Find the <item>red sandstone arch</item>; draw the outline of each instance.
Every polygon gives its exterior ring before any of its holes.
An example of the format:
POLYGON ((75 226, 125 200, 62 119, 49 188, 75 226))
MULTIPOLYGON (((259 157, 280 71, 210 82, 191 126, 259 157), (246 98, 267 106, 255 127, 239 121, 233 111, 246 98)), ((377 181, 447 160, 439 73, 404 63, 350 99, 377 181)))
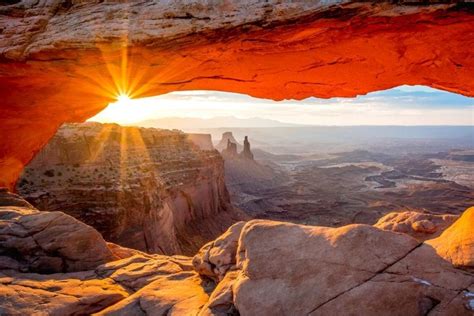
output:
MULTIPOLYGON (((164 34, 167 18, 172 28, 188 19, 191 26, 162 36, 142 21, 152 20, 154 9, 127 9, 127 16, 121 20, 131 24, 141 22, 140 27, 129 27, 128 32, 102 29, 103 25, 110 26, 125 4, 115 4, 116 8, 99 15, 95 19, 80 21, 74 25, 66 24, 104 7, 99 4, 81 4, 76 6, 47 8, 0 9, 0 140, 0 185, 12 187, 23 167, 48 140, 62 123, 85 120, 100 111, 123 90, 135 98, 166 93, 171 91, 200 89, 236 92, 275 100, 314 97, 351 97, 404 84, 430 86, 474 97, 474 15, 469 8, 455 4, 430 6, 405 6, 386 4, 355 3, 334 7, 319 6, 299 11, 295 9, 268 12, 268 7, 257 7, 259 16, 249 22, 223 20, 206 28, 206 18, 190 13, 180 6, 171 18, 163 14, 159 22, 164 34), (77 26, 87 28, 83 33, 76 31, 77 26)), ((215 8, 222 14, 243 8, 215 8)), ((193 7, 198 13, 206 10, 193 7)))

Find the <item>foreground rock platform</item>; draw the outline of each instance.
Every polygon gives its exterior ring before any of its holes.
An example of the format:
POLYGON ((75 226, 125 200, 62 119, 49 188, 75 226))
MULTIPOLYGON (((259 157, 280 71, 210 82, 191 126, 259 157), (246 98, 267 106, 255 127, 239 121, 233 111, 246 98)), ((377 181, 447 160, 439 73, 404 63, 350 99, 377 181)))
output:
POLYGON ((71 315, 86 314, 111 315, 375 315, 471 315, 474 311, 474 274, 472 233, 474 229, 474 208, 469 209, 437 238, 423 242, 408 235, 367 225, 350 225, 338 228, 317 227, 262 220, 236 223, 223 235, 202 247, 195 257, 151 255, 108 243, 92 228, 61 212, 41 212, 22 204, 19 196, 8 194, 7 200, 12 202, 13 206, 2 205, 0 212, 0 315, 71 315), (64 227, 73 234, 67 240, 61 237, 64 227), (56 257, 67 265, 56 265, 56 257), (30 249, 31 239, 39 243, 30 249), (51 220, 51 215, 62 220, 51 220), (16 242, 23 237, 23 243, 16 242))

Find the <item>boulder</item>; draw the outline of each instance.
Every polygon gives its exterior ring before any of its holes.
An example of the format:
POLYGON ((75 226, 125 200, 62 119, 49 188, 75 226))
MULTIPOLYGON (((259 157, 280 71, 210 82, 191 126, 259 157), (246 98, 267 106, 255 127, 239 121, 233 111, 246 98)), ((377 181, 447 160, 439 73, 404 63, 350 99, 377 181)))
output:
POLYGON ((7 257, 18 262, 18 267, 23 271, 47 273, 83 271, 93 269, 102 264, 117 259, 110 250, 101 235, 93 228, 61 212, 40 212, 34 209, 22 207, 5 207, 0 207, 0 255, 7 257))
POLYGON ((345 292, 369 280, 392 265, 418 246, 419 242, 409 236, 381 230, 367 225, 351 225, 339 228, 314 227, 268 221, 251 221, 242 229, 237 258, 237 265, 241 270, 241 274, 234 285, 234 304, 242 315, 269 315, 273 313, 282 315, 307 314, 315 310, 319 306, 345 292))
POLYGON ((235 268, 237 247, 241 231, 245 224, 245 222, 238 222, 230 227, 225 233, 215 240, 210 242, 203 246, 200 250, 194 257, 192 262, 195 269, 200 275, 208 277, 216 281, 219 281, 223 279, 227 271, 235 268))
POLYGON ((404 233, 422 241, 434 238, 438 236, 459 217, 455 215, 445 214, 434 214, 425 212, 409 211, 403 212, 392 212, 380 218, 374 226, 381 229, 404 233))
POLYGON ((466 210, 456 222, 442 233, 439 237, 429 241, 426 243, 433 247, 439 255, 452 263, 453 265, 461 267, 467 267, 474 268, 474 207, 471 207, 466 210))
MULTIPOLYGON (((351 225, 337 228, 314 227, 261 220, 253 220, 246 223, 238 223, 216 241, 203 247, 193 260, 194 267, 201 275, 212 278, 218 283, 199 315, 229 315, 237 312, 241 315, 298 315, 302 314, 319 315, 425 315, 429 313, 435 315, 471 315, 474 295, 470 290, 474 283, 474 274, 466 270, 460 270, 438 253, 433 241, 421 242, 408 235, 364 225, 351 225), (229 260, 228 255, 236 252, 236 260, 229 260), (212 257, 212 253, 221 255, 212 257)), ((469 210, 443 234, 459 232, 464 249, 473 249, 472 245, 466 243, 464 232, 473 231, 468 227, 457 222, 469 221, 469 210)), ((399 218, 411 223, 431 219, 424 214, 401 214, 399 218)), ((433 220, 439 227, 445 224, 442 217, 435 216, 433 220)), ((379 222, 396 222, 395 215, 379 222)))

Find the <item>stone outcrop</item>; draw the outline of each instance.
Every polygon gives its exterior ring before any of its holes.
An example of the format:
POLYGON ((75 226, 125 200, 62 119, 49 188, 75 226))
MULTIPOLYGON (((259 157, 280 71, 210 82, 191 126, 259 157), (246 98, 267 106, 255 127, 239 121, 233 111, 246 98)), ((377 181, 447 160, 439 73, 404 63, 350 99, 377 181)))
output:
POLYGON ((229 131, 230 132, 224 132, 219 142, 216 146, 216 149, 222 152, 226 149, 230 148, 229 147, 229 144, 235 144, 236 148, 236 150, 235 148, 236 153, 242 149, 242 145, 238 143, 234 136, 233 137, 233 133, 229 131))
MULTIPOLYGON (((72 272, 92 269, 101 264, 117 259, 113 254, 100 234, 91 227, 61 212, 40 212, 32 208, 13 206, 0 206, 0 267, 27 272, 53 273, 60 272, 72 272)), ((0 197, 3 200, 3 193, 0 197)))
POLYGON ((460 219, 442 233, 438 238, 426 242, 433 247, 439 255, 452 263, 453 265, 463 267, 474 267, 474 207, 471 207, 463 213, 460 219))
POLYGON ((240 156, 244 159, 253 160, 254 158, 253 154, 251 151, 250 147, 250 143, 248 140, 248 136, 245 136, 244 141, 244 146, 243 150, 240 154, 240 156))
POLYGON ((224 159, 227 160, 238 158, 237 148, 237 144, 232 142, 230 139, 227 139, 227 147, 224 149, 223 149, 221 153, 224 159))
MULTIPOLYGON (((29 272, 13 267, 0 266, 0 313, 7 315, 31 315, 35 314, 62 315, 92 314, 105 315, 276 315, 325 315, 332 314, 391 315, 471 315, 474 310, 474 277, 472 261, 462 259, 462 270, 458 262, 459 258, 472 258, 474 247, 470 239, 474 223, 471 208, 437 239, 421 242, 406 234, 379 229, 368 225, 351 225, 338 228, 315 227, 261 220, 237 223, 216 240, 205 245, 193 259, 183 256, 150 255, 123 248, 120 253, 129 255, 102 264, 98 261, 77 271, 48 274, 44 271, 29 272)), ((30 230, 51 238, 51 245, 61 243, 75 255, 76 264, 84 260, 90 262, 90 253, 82 248, 84 244, 74 242, 78 238, 74 232, 82 230, 85 225, 62 213, 64 221, 52 221, 45 229, 42 221, 30 221, 30 230), (75 240, 64 240, 58 233, 66 219, 73 220, 69 226, 75 240)), ((24 223, 26 217, 52 214, 21 206, 2 206, 2 213, 8 208, 28 215, 0 218, 0 225, 11 227, 24 223)), ((12 229, 0 237, 2 258, 18 259, 18 253, 6 250, 4 243, 12 229)), ((90 231, 86 236, 99 234, 89 226, 90 231)), ((100 238, 96 243, 108 247, 100 238)), ((59 249, 56 255, 67 255, 59 249)))
POLYGON ((184 272, 179 274, 175 274, 165 277, 159 279, 146 286, 139 291, 118 303, 95 315, 187 315, 198 315, 203 305, 207 303, 209 296, 208 292, 211 292, 214 286, 210 281, 203 280, 194 272, 184 272))
POLYGON ((222 134, 222 138, 216 147, 217 149, 222 148, 221 151, 223 158, 226 160, 242 159, 247 160, 255 160, 250 148, 250 143, 248 140, 248 136, 245 136, 243 144, 243 147, 236 141, 231 132, 226 132, 222 134), (239 148, 242 148, 240 153, 238 153, 239 148), (223 145, 225 142, 225 148, 223 145))
POLYGON ((256 97, 276 100, 315 97, 351 97, 404 84, 430 86, 470 96, 474 95, 472 47, 474 43, 472 9, 462 1, 387 2, 347 1, 226 1, 217 5, 199 0, 175 2, 159 1, 130 2, 72 1, 18 1, 0 7, 0 127, 2 138, 0 145, 0 185, 13 188, 21 170, 64 122, 80 122, 96 114, 121 93, 126 93, 134 98, 156 95, 178 90, 216 90, 243 93, 256 97))
POLYGON ((438 236, 459 217, 455 215, 445 214, 436 214, 413 211, 405 211, 403 212, 392 212, 380 218, 374 226, 381 229, 404 233, 409 235, 421 241, 434 238, 438 236))
MULTIPOLYGON (((346 314, 356 313, 365 315, 396 314, 468 315, 472 312, 474 276, 471 272, 457 269, 442 257, 427 243, 420 242, 407 235, 385 231, 366 225, 351 225, 338 228, 313 227, 266 221, 249 221, 241 230, 234 263, 225 276, 219 275, 222 280, 212 294, 202 314, 214 314, 234 308, 242 315, 307 314, 313 315, 346 314)), ((218 275, 208 271, 218 271, 229 263, 209 262, 207 244, 192 262, 204 276, 218 275), (212 269, 202 269, 202 262, 208 262, 212 269)), ((459 228, 472 232, 474 221, 469 221, 470 211, 466 212, 452 227, 453 231, 459 228)), ((474 246, 462 239, 448 245, 454 254, 462 247, 469 253, 474 253, 474 246)), ((213 250, 229 253, 229 248, 213 250)))
POLYGON ((238 222, 229 228, 225 233, 215 240, 204 245, 194 257, 192 262, 195 270, 201 275, 208 277, 216 281, 221 281, 228 271, 235 268, 236 258, 236 254, 241 231, 244 226, 245 222, 238 222))
POLYGON ((113 304, 120 302, 155 281, 173 275, 186 273, 196 275, 192 270, 191 258, 180 256, 166 256, 145 254, 105 242, 96 230, 61 212, 40 212, 32 207, 18 205, 21 197, 3 192, 0 197, 0 275, 0 315, 82 315, 98 312, 113 304))
POLYGON ((171 254, 194 254, 202 245, 218 236, 240 217, 240 213, 231 206, 224 178, 224 162, 216 150, 204 150, 191 141, 188 135, 178 131, 161 130, 150 128, 122 127, 115 124, 84 123, 64 125, 48 144, 26 168, 16 190, 42 211, 63 211, 97 229, 106 240, 127 247, 152 253, 171 254))
POLYGON ((202 150, 206 150, 209 151, 214 150, 214 148, 212 142, 212 138, 210 134, 187 133, 186 133, 187 139, 191 142, 197 146, 202 150))

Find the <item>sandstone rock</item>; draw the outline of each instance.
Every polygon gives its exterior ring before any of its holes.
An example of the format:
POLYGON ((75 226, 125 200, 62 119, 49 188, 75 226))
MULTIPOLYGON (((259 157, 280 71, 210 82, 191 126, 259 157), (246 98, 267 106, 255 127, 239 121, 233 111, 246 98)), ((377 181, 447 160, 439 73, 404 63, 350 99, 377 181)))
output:
POLYGON ((126 289, 115 283, 111 280, 89 279, 91 273, 61 274, 63 275, 53 274, 46 277, 36 274, 25 274, 9 271, 8 274, 0 273, 0 290, 2 294, 0 297, 0 314, 5 315, 72 315, 89 314, 100 310, 121 300, 129 295, 126 289))
MULTIPOLYGON (((467 260, 471 249, 472 207, 438 238, 421 243, 410 236, 365 225, 351 225, 338 228, 315 227, 261 220, 237 223, 216 240, 204 246, 192 261, 190 257, 154 255, 118 249, 126 258, 105 263, 87 271, 47 274, 25 273, 17 270, 36 268, 32 262, 18 259, 17 253, 24 255, 31 242, 13 243, 19 253, 5 252, 0 258, 0 306, 0 313, 8 315, 69 315, 98 313, 98 315, 296 315, 304 314, 317 315, 471 315, 474 308, 474 274, 467 260), (452 248, 446 249, 448 238, 453 238, 452 248)), ((39 245, 61 242, 68 251, 57 250, 63 256, 69 256, 73 242, 64 239, 56 221, 50 219, 52 213, 22 207, 2 206, 0 210, 0 223, 8 223, 7 229, 1 231, 25 239, 48 231, 57 232, 57 240, 40 237, 39 245), (29 234, 20 235, 15 228, 19 222, 29 234)), ((84 240, 74 234, 81 231, 88 237, 93 229, 60 212, 61 224, 68 223, 74 240, 84 240)), ((42 263, 55 268, 55 256, 42 263)), ((90 262, 90 253, 74 259, 90 262)), ((109 245, 117 251, 116 245, 109 245)), ((100 243, 107 247, 103 239, 100 243)))
POLYGON ((189 133, 185 133, 188 140, 197 146, 202 150, 205 150, 210 151, 214 150, 214 147, 212 143, 212 138, 210 134, 189 133))
POLYGON ((217 151, 201 149, 192 142, 200 135, 190 136, 181 132, 151 128, 123 127, 116 124, 104 124, 88 122, 81 124, 65 124, 26 168, 17 186, 18 191, 39 209, 45 211, 62 211, 97 229, 106 240, 127 248, 131 248, 150 253, 194 255, 202 245, 218 236, 241 217, 231 205, 224 178, 224 162, 217 151))
POLYGON ((33 209, 0 206, 0 253, 18 262, 21 270, 49 273, 60 272, 69 272, 93 269, 99 265, 116 259, 99 233, 92 228, 61 212, 40 212, 33 209))
POLYGON ((120 91, 128 91, 132 97, 144 97, 179 90, 215 90, 245 93, 256 97, 276 99, 302 99, 314 96, 321 97, 352 96, 405 84, 421 84, 473 96, 472 72, 474 61, 470 49, 474 43, 472 12, 461 3, 440 4, 436 1, 421 4, 400 2, 326 1, 229 1, 218 3, 194 0, 173 2, 163 1, 144 2, 50 1, 23 1, 0 7, 0 96, 4 105, 0 108, 1 143, 0 152, 5 153, 0 160, 0 184, 12 188, 23 167, 46 142, 63 122, 83 121, 97 113, 116 98, 120 91), (130 86, 119 77, 124 72, 137 78, 130 86), (127 52, 127 69, 120 69, 124 48, 127 52))
POLYGON ((409 236, 380 230, 366 225, 351 225, 339 228, 330 228, 303 226, 269 221, 251 221, 243 228, 238 250, 237 265, 243 271, 234 285, 234 302, 241 315, 300 314, 307 314, 313 311, 316 307, 354 287, 366 282, 402 258, 420 244, 409 236))
POLYGON ((404 233, 422 241, 427 239, 431 239, 438 236, 458 218, 458 216, 446 214, 442 215, 412 211, 407 211, 403 212, 392 212, 379 219, 377 223, 373 225, 381 229, 404 233))
POLYGON ((455 223, 447 229, 437 238, 427 241, 427 243, 433 247, 439 255, 452 263, 453 265, 463 267, 474 267, 474 207, 467 209, 455 223))
POLYGON ((351 314, 355 313, 365 315, 398 315, 402 313, 406 315, 470 315, 469 311, 465 307, 465 301, 453 301, 453 299, 461 293, 474 282, 474 274, 470 274, 455 268, 448 262, 437 255, 433 248, 426 244, 422 244, 390 267, 370 280, 343 293, 339 296, 319 306, 311 315, 325 315, 329 313, 342 314, 351 314))
POLYGON ((193 315, 197 315, 202 307, 208 301, 208 294, 206 290, 210 291, 212 288, 212 284, 207 284, 195 272, 183 272, 165 277, 155 281, 129 297, 97 314, 98 315, 193 315))
POLYGON ((216 287, 210 296, 208 301, 204 307, 201 310, 199 314, 201 316, 205 316, 212 315, 216 316, 239 315, 234 305, 233 298, 233 286, 237 277, 238 277, 239 271, 229 271, 222 280, 218 283, 216 287))
POLYGON ((230 141, 232 140, 228 139, 227 142, 227 147, 222 150, 222 155, 225 160, 234 159, 238 157, 237 148, 237 144, 230 141))
POLYGON ((136 291, 147 285, 157 279, 173 274, 192 270, 191 258, 187 257, 172 257, 156 255, 151 256, 135 255, 135 256, 120 260, 111 262, 100 266, 95 270, 95 273, 102 278, 107 278, 129 289, 136 291))
POLYGON ((123 259, 131 257, 135 255, 147 256, 146 255, 146 254, 140 251, 133 249, 122 247, 119 245, 110 242, 106 242, 107 246, 114 256, 115 258, 119 259, 123 259))
POLYGON ((11 206, 34 209, 34 207, 23 198, 16 194, 9 192, 7 188, 0 188, 0 207, 3 206, 11 206))
POLYGON ((245 136, 244 141, 244 146, 243 150, 240 154, 240 158, 241 157, 245 159, 253 160, 254 158, 253 154, 251 151, 250 147, 250 143, 248 140, 248 136, 245 136))
POLYGON ((21 273, 7 269, 0 268, 0 290, 4 295, 0 295, 0 314, 15 315, 66 315, 91 314, 121 301, 125 298, 155 281, 174 274, 192 270, 191 257, 171 257, 155 255, 151 256, 134 255, 135 256, 101 265, 94 270, 71 273, 59 273, 46 275, 31 273, 21 273))
POLYGON ((232 132, 228 131, 223 133, 221 138, 218 144, 216 145, 216 149, 222 152, 224 149, 228 148, 230 142, 231 143, 236 145, 236 151, 239 150, 241 150, 242 146, 242 145, 238 143, 234 136, 232 132))
MULTIPOLYGON (((105 242, 96 230, 61 212, 40 212, 36 209, 17 206, 0 206, 0 293, 0 315, 82 315, 97 312, 120 301, 156 280, 193 269, 191 258, 182 256, 171 256, 151 255, 105 242), (39 273, 25 273, 32 270, 39 273)), ((10 194, 4 201, 0 195, 0 203, 4 204, 24 205, 18 195, 12 200, 10 194)), ((179 306, 188 306, 186 302, 179 306)))
POLYGON ((238 243, 241 231, 245 224, 245 222, 238 222, 232 226, 222 235, 214 241, 212 241, 202 247, 198 253, 194 257, 192 262, 195 270, 201 275, 208 277, 214 280, 219 281, 223 279, 227 271, 235 268, 238 243))

